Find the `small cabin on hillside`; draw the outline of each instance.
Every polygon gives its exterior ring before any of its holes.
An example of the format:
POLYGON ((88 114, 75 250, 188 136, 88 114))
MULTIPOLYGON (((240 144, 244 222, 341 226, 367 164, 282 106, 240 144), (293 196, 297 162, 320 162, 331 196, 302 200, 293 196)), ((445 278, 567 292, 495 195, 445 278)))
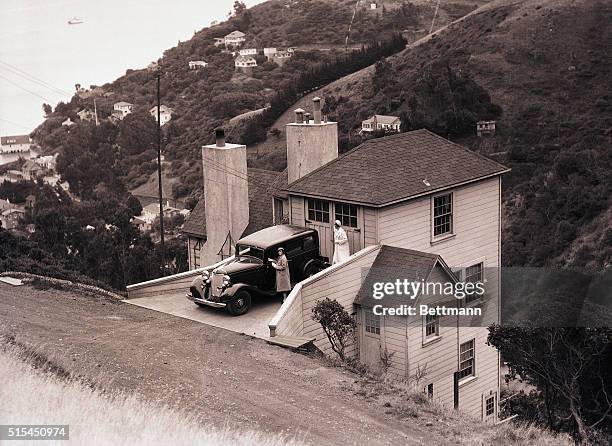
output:
POLYGON ((117 117, 117 118, 121 120, 123 119, 128 115, 132 113, 134 106, 133 104, 123 101, 119 102, 118 102, 113 105, 113 115, 117 117))
POLYGON ((243 32, 236 30, 224 36, 224 42, 227 48, 228 47, 234 47, 241 46, 246 40, 246 36, 243 32))
MULTIPOLYGON (((161 104, 159 113, 160 125, 162 126, 169 122, 172 118, 173 110, 165 105, 161 104)), ((158 116, 158 111, 157 106, 155 106, 149 110, 150 114, 157 122, 158 116)))
POLYGON ((387 131, 396 132, 400 132, 401 122, 400 118, 396 116, 379 115, 375 115, 363 121, 362 122, 361 132, 387 131))
POLYGON ((492 120, 488 121, 478 121, 477 124, 477 135, 480 137, 488 135, 492 136, 495 135, 496 129, 496 121, 492 120))
POLYGON ((198 60, 200 61, 189 61, 188 64, 190 70, 196 70, 199 68, 204 68, 208 66, 208 63, 204 61, 198 60))

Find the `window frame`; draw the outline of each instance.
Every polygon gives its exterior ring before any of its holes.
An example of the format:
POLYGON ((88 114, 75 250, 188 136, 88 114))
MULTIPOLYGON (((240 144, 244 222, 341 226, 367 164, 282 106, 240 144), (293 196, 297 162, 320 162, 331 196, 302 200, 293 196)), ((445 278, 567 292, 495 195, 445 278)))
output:
POLYGON ((200 256, 201 250, 203 246, 203 243, 201 239, 196 239, 195 238, 196 242, 193 246, 193 248, 191 251, 193 263, 193 269, 199 269, 200 267, 200 256))
MULTIPOLYGON (((462 271, 462 277, 465 283, 485 283, 484 272, 484 261, 480 261, 466 267, 462 271), (468 274, 468 270, 472 268, 479 268, 480 280, 473 281, 469 278, 475 275, 473 274, 468 274)), ((463 300, 465 305, 468 305, 480 301, 483 297, 476 294, 475 292, 471 294, 467 294, 463 300)))
MULTIPOLYGON (((459 266, 455 269, 453 271, 457 278, 459 282, 467 282, 466 278, 467 278, 466 272, 468 268, 471 268, 481 264, 482 283, 486 285, 487 281, 485 276, 486 266, 486 257, 481 257, 465 263, 459 266)), ((472 299, 468 299, 467 294, 465 298, 461 299, 460 306, 476 306, 482 303, 486 296, 486 286, 485 288, 485 292, 482 296, 478 296, 474 294, 470 295, 476 297, 472 299)))
POLYGON ((331 215, 330 202, 326 200, 319 199, 313 198, 308 198, 306 201, 306 216, 308 221, 329 224, 331 215), (327 214, 327 221, 323 218, 327 214), (320 208, 316 208, 318 204, 320 204, 320 208), (320 216, 323 219, 319 219, 320 216))
POLYGON ((454 213, 455 209, 454 204, 454 192, 444 192, 431 197, 431 237, 432 241, 437 241, 446 239, 455 235, 455 222, 454 213), (436 216, 436 209, 442 206, 436 206, 436 201, 444 197, 450 197, 450 202, 443 206, 450 205, 450 210, 447 212, 436 216), (449 217, 449 221, 443 224, 448 224, 450 229, 446 232, 436 234, 436 228, 442 225, 440 224, 436 224, 436 219, 442 218, 444 217, 449 217))
POLYGON ((334 220, 340 220, 343 227, 355 229, 359 229, 359 206, 353 204, 341 202, 334 202, 334 220), (346 210, 349 213, 345 213, 346 210), (353 209, 354 211, 354 216, 353 213, 353 209))
POLYGON ((380 316, 373 313, 372 309, 364 309, 364 329, 365 333, 367 333, 380 336, 380 330, 381 326, 380 321, 380 316))
POLYGON ((476 377, 476 346, 475 337, 465 342, 460 343, 459 350, 459 363, 458 367, 459 379, 460 382, 471 378, 476 377), (463 360, 461 356, 471 351, 471 356, 464 359, 463 360), (472 363, 468 366, 463 367, 463 364, 468 362, 472 363), (471 344, 466 350, 462 351, 464 346, 471 344), (463 372, 469 369, 471 369, 470 373, 465 373, 463 372))
POLYGON ((493 416, 497 413, 495 408, 496 404, 496 394, 494 394, 489 396, 485 396, 484 401, 484 414, 485 418, 488 417, 493 416), (492 410, 489 414, 489 402, 492 401, 491 408, 492 410))
POLYGON ((422 315, 422 346, 424 347, 429 344, 437 340, 441 339, 440 332, 440 318, 436 315, 422 315), (434 332, 428 334, 428 330, 433 324, 434 332), (433 323, 427 319, 432 317, 434 318, 433 323))

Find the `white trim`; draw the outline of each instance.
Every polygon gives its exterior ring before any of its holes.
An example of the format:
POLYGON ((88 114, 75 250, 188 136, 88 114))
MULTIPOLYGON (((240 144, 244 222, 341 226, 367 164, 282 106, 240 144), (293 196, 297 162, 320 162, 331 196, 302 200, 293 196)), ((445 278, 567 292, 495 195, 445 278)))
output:
POLYGON ((446 192, 435 194, 430 195, 430 244, 432 245, 446 240, 452 238, 456 236, 456 232, 455 230, 456 226, 455 211, 455 195, 454 191, 446 192), (439 236, 434 235, 435 229, 435 207, 434 205, 436 197, 437 198, 450 195, 450 200, 451 210, 450 214, 451 220, 450 222, 451 228, 450 232, 438 235, 439 236))
POLYGON ((281 307, 273 317, 268 324, 270 332, 270 337, 276 336, 276 329, 296 298, 296 296, 300 294, 303 286, 313 283, 327 276, 348 264, 353 262, 370 253, 381 248, 381 245, 372 245, 357 252, 344 261, 333 265, 330 267, 296 284, 283 303, 281 307))

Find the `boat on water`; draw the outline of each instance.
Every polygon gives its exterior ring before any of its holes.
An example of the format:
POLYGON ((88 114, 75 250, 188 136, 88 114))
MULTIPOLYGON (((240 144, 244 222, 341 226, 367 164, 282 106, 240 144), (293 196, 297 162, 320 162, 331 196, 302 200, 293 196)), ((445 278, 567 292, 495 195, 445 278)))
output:
POLYGON ((68 24, 71 25, 75 25, 84 23, 85 22, 81 19, 76 17, 71 18, 73 19, 68 20, 68 24))

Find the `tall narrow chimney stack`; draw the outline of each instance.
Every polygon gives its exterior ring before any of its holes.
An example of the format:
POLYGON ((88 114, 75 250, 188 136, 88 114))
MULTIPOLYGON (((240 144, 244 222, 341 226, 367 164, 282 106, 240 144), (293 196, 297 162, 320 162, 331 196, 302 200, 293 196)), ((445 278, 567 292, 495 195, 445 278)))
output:
POLYGON ((313 114, 314 124, 321 124, 321 98, 317 97, 316 96, 313 100, 313 114))
POLYGON ((299 108, 295 110, 295 123, 298 124, 302 124, 304 120, 304 110, 300 108, 299 108))
POLYGON ((215 131, 216 146, 219 147, 225 147, 225 132, 223 128, 216 128, 215 131))
POLYGON ((310 120, 311 114, 307 112, 304 116, 304 120, 306 124, 310 124, 310 120))

